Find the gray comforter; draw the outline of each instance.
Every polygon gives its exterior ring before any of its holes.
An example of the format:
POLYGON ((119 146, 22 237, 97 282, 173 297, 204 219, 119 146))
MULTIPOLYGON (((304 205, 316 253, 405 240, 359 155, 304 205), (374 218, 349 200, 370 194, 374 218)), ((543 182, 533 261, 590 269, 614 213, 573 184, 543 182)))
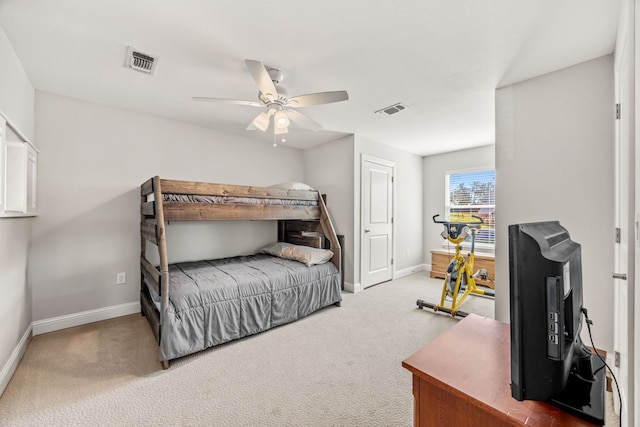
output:
POLYGON ((170 282, 169 303, 162 327, 159 358, 169 360, 199 351, 222 343, 254 334, 294 321, 328 305, 341 301, 340 273, 331 262, 310 267, 298 262, 261 254, 256 255, 205 261, 170 264, 169 269, 170 282))

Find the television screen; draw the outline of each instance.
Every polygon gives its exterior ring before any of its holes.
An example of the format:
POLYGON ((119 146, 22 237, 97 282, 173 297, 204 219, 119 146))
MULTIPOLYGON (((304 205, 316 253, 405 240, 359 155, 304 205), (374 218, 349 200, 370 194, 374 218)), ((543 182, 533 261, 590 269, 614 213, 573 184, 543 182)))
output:
POLYGON ((604 370, 601 362, 581 340, 583 300, 581 246, 570 239, 569 232, 556 221, 509 225, 509 238, 511 361, 511 384, 512 396, 519 400, 535 400, 548 401, 601 426, 604 422, 604 370))

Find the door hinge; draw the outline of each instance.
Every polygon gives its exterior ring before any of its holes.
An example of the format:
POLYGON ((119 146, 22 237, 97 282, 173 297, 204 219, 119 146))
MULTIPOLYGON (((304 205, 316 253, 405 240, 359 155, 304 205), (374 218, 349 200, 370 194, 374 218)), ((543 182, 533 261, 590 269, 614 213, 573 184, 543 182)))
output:
POLYGON ((614 366, 616 367, 620 367, 620 353, 618 351, 614 351, 614 366))
POLYGON ((621 229, 618 227, 616 227, 615 230, 615 243, 620 243, 621 241, 621 229))
POLYGON ((394 222, 394 218, 392 216, 391 218, 391 224, 395 223, 394 222))
POLYGON ((393 257, 392 259, 391 257, 391 265, 393 265, 394 261, 393 257))
POLYGON ((621 111, 621 107, 620 103, 616 103, 615 106, 616 121, 620 119, 621 111))
POLYGON ((394 183, 394 176, 391 176, 391 183, 394 183))

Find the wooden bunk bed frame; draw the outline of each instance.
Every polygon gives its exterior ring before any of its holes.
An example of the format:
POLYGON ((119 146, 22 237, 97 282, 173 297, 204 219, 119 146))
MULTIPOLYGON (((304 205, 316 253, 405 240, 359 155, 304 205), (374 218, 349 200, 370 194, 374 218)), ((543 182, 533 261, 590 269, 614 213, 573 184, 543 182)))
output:
MULTIPOLYGON (((166 241, 166 224, 170 221, 260 220, 278 220, 278 241, 330 249, 334 256, 330 259, 342 276, 342 252, 340 243, 329 216, 324 199, 317 191, 288 190, 278 188, 245 186, 163 179, 156 176, 141 184, 141 221, 140 225, 141 245, 140 267, 141 271, 141 311, 148 321, 159 345, 165 310, 169 303, 169 265, 166 241), (317 201, 317 206, 281 205, 259 203, 251 204, 224 203, 220 204, 185 202, 163 201, 163 194, 171 194, 268 199, 280 199, 296 201, 317 201), (154 288, 161 299, 160 315, 145 297, 145 282, 154 288), (147 242, 151 242, 157 247, 160 263, 159 267, 154 267, 147 257, 147 242)), ((168 369, 169 360, 160 360, 163 369, 168 369)))

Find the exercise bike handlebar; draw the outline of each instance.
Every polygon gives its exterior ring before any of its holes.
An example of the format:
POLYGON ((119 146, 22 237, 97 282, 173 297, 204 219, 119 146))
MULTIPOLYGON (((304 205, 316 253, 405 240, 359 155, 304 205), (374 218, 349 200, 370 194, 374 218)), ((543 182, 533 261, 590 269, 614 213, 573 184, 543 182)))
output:
POLYGON ((479 225, 484 224, 484 220, 480 217, 475 215, 470 215, 474 218, 478 219, 478 221, 474 222, 459 222, 439 221, 435 219, 441 215, 437 214, 432 217, 434 223, 449 225, 456 225, 469 226, 471 227, 479 225))

